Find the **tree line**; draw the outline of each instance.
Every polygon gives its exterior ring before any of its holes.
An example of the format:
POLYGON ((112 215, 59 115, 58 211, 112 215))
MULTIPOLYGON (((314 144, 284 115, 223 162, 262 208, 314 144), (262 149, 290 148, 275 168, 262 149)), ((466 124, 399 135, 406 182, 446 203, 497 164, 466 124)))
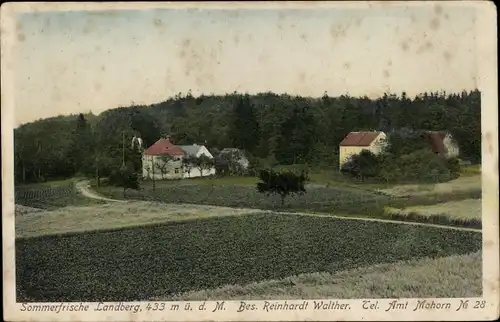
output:
POLYGON ((386 94, 379 98, 341 96, 333 98, 326 93, 321 98, 315 98, 267 93, 252 95, 236 93, 221 95, 202 95, 197 97, 179 94, 163 102, 149 105, 121 107, 105 111, 99 115, 87 114, 54 117, 25 124, 15 129, 14 137, 15 151, 15 177, 17 182, 30 182, 81 175, 90 176, 110 176, 112 172, 126 165, 133 172, 141 172, 141 153, 131 145, 133 137, 141 137, 146 148, 167 133, 176 144, 204 144, 211 152, 228 147, 243 149, 251 164, 257 169, 277 165, 306 164, 313 166, 338 169, 338 144, 350 131, 376 130, 394 134, 402 131, 423 130, 450 131, 459 144, 461 157, 479 163, 481 158, 481 96, 478 90, 451 94, 441 93, 424 93, 413 98, 406 95, 386 94))

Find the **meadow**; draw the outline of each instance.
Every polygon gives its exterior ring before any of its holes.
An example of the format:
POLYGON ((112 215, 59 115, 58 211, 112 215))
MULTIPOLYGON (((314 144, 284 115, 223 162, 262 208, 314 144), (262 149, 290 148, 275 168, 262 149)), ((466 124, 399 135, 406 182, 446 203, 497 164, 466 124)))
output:
POLYGON ((24 212, 22 206, 30 208, 51 210, 72 205, 75 206, 84 206, 102 203, 98 200, 89 199, 82 196, 75 190, 74 180, 62 180, 58 181, 16 186, 15 189, 15 202, 16 206, 21 206, 16 208, 16 213, 20 214, 24 212))
POLYGON ((471 172, 470 168, 465 168, 464 173, 459 178, 446 182, 434 184, 417 184, 397 185, 382 189, 377 189, 378 192, 395 197, 418 196, 434 195, 438 194, 447 195, 445 194, 467 193, 476 194, 482 190, 481 183, 481 178, 480 174, 472 173, 471 172))
MULTIPOLYGON (((153 299, 158 297, 172 298, 187 292, 207 290, 236 284, 245 285, 268 280, 278 280, 303 274, 320 273, 334 274, 363 267, 427 258, 434 258, 471 253, 481 251, 482 239, 480 233, 453 229, 441 229, 411 225, 404 225, 277 213, 256 213, 247 215, 212 217, 201 220, 174 221, 134 227, 82 233, 69 233, 57 235, 20 238, 16 240, 16 274, 18 289, 17 301, 125 301, 153 299)), ((454 288, 447 281, 441 280, 442 288, 454 288)), ((467 288, 462 288, 463 296, 470 293, 467 288)), ((473 284, 477 282, 471 277, 468 281, 473 284)))
POLYGON ((347 270, 336 273, 324 272, 308 273, 291 276, 281 279, 263 281, 242 285, 236 284, 198 291, 189 291, 173 296, 168 295, 158 296, 153 300, 192 301, 215 300, 223 299, 228 300, 264 300, 321 299, 329 298, 338 299, 381 298, 419 298, 434 297, 438 298, 455 297, 475 297, 482 293, 482 260, 481 251, 464 255, 455 255, 439 258, 426 258, 375 265, 347 270))
POLYGON ((436 216, 440 216, 440 215, 463 220, 481 220, 482 214, 481 207, 482 199, 466 199, 464 200, 447 202, 426 206, 413 206, 401 209, 393 208, 388 208, 388 212, 398 214, 405 216, 409 216, 412 214, 416 214, 428 217, 436 216))
POLYGON ((103 195, 115 199, 140 200, 154 201, 168 203, 179 203, 249 208, 275 211, 320 213, 347 216, 366 217, 410 221, 477 228, 481 228, 481 217, 465 218, 444 212, 438 216, 406 215, 386 210, 410 207, 436 205, 447 202, 481 198, 481 182, 479 176, 460 178, 449 182, 430 185, 405 185, 388 187, 371 184, 360 184, 328 181, 328 175, 321 176, 323 181, 319 180, 319 174, 313 177, 313 181, 306 187, 307 193, 303 195, 294 195, 287 198, 283 207, 280 203, 279 196, 268 196, 258 193, 255 187, 256 178, 209 178, 188 180, 156 182, 154 189, 151 181, 142 181, 140 191, 128 190, 124 198, 123 189, 104 185, 96 190, 103 195))
POLYGON ((23 216, 16 216, 15 228, 17 237, 28 237, 54 235, 102 230, 131 227, 176 221, 200 219, 213 217, 230 216, 263 212, 258 210, 211 206, 205 205, 181 205, 142 201, 127 201, 129 202, 97 204, 85 207, 70 206, 49 211, 38 209, 27 209, 29 215, 23 216))
POLYGON ((481 258, 482 236, 479 231, 461 229, 344 219, 333 216, 379 218, 473 228, 481 228, 481 188, 479 175, 470 175, 445 183, 430 185, 380 185, 335 181, 335 176, 314 174, 305 195, 288 197, 283 207, 278 197, 259 194, 255 188, 256 178, 246 177, 201 178, 188 180, 156 182, 154 191, 151 182, 142 182, 140 191, 127 190, 124 197, 122 189, 105 185, 94 189, 101 195, 119 200, 114 202, 91 199, 80 194, 71 181, 20 187, 16 189, 16 243, 17 301, 97 301, 246 299, 325 298, 472 297, 481 295, 481 258))

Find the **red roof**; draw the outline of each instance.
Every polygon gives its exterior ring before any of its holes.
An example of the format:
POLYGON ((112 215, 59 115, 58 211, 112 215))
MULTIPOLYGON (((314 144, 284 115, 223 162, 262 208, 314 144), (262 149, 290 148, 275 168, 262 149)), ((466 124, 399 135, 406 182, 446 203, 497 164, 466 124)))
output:
POLYGON ((428 139, 430 143, 431 149, 434 153, 444 153, 445 151, 444 140, 446 136, 448 133, 447 132, 427 131, 428 132, 424 132, 424 136, 428 139))
POLYGON ((160 139, 144 151, 144 155, 155 156, 163 155, 178 156, 183 156, 184 152, 177 146, 173 144, 167 139, 160 139))
POLYGON ((368 146, 379 136, 380 132, 351 132, 344 138, 340 144, 340 146, 368 146))

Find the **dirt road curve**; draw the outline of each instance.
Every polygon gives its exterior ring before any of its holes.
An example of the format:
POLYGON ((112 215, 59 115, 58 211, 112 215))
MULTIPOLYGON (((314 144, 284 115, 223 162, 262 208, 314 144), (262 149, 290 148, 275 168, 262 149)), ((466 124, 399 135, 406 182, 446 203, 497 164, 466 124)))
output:
POLYGON ((89 181, 80 181, 75 184, 77 190, 84 196, 88 198, 95 199, 97 199, 112 202, 126 202, 126 201, 107 198, 99 195, 91 190, 89 181))
MULTIPOLYGON (((482 230, 476 228, 456 227, 450 226, 425 223, 392 220, 386 219, 372 218, 349 216, 350 217, 343 216, 339 216, 323 214, 308 213, 290 212, 283 212, 283 214, 299 215, 303 216, 307 216, 324 217, 341 219, 348 220, 354 220, 369 221, 390 223, 399 224, 421 226, 438 228, 463 231, 482 232, 482 230)), ((79 192, 86 197, 96 199, 112 202, 132 202, 123 200, 111 199, 101 196, 91 190, 90 185, 88 181, 80 181, 76 183, 76 187, 79 192)), ((257 210, 249 208, 248 211, 250 212, 254 212, 257 210)), ((198 208, 201 205, 191 205, 198 208)), ((238 208, 238 210, 244 210, 244 208, 238 208)), ((182 204, 185 206, 189 206, 189 204, 182 204)), ((265 212, 268 210, 260 210, 265 212)))

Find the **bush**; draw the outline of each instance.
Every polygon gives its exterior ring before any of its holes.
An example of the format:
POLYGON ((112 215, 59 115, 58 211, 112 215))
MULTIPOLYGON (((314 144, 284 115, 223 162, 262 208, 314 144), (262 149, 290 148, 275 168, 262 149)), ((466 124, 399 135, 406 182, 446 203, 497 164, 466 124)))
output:
POLYGON ((357 178, 362 181, 366 178, 371 177, 371 178, 379 176, 379 161, 376 155, 371 152, 372 151, 364 150, 361 153, 353 155, 342 167, 341 172, 357 178))
POLYGON ((108 179, 108 184, 115 186, 122 187, 124 194, 127 189, 131 189, 138 190, 139 188, 139 179, 137 174, 129 168, 124 168, 112 171, 108 179))
POLYGON ((260 170, 259 177, 261 182, 257 183, 257 189, 259 193, 274 194, 279 194, 281 197, 281 202, 283 206, 285 197, 293 193, 301 194, 306 192, 304 185, 307 177, 304 171, 299 175, 291 171, 278 172, 271 170, 260 170))
POLYGON ((359 154, 352 156, 350 160, 345 164, 341 170, 343 174, 352 176, 363 181, 367 178, 373 178, 379 181, 388 182, 402 181, 409 182, 443 182, 451 180, 457 177, 460 172, 460 167, 459 160, 455 158, 447 159, 438 156, 426 149, 422 149, 407 154, 401 155, 390 153, 383 153, 375 155, 369 151, 364 150, 359 154))
POLYGON ((460 160, 457 158, 450 158, 446 160, 446 165, 447 167, 453 175, 458 175, 461 171, 460 160))

